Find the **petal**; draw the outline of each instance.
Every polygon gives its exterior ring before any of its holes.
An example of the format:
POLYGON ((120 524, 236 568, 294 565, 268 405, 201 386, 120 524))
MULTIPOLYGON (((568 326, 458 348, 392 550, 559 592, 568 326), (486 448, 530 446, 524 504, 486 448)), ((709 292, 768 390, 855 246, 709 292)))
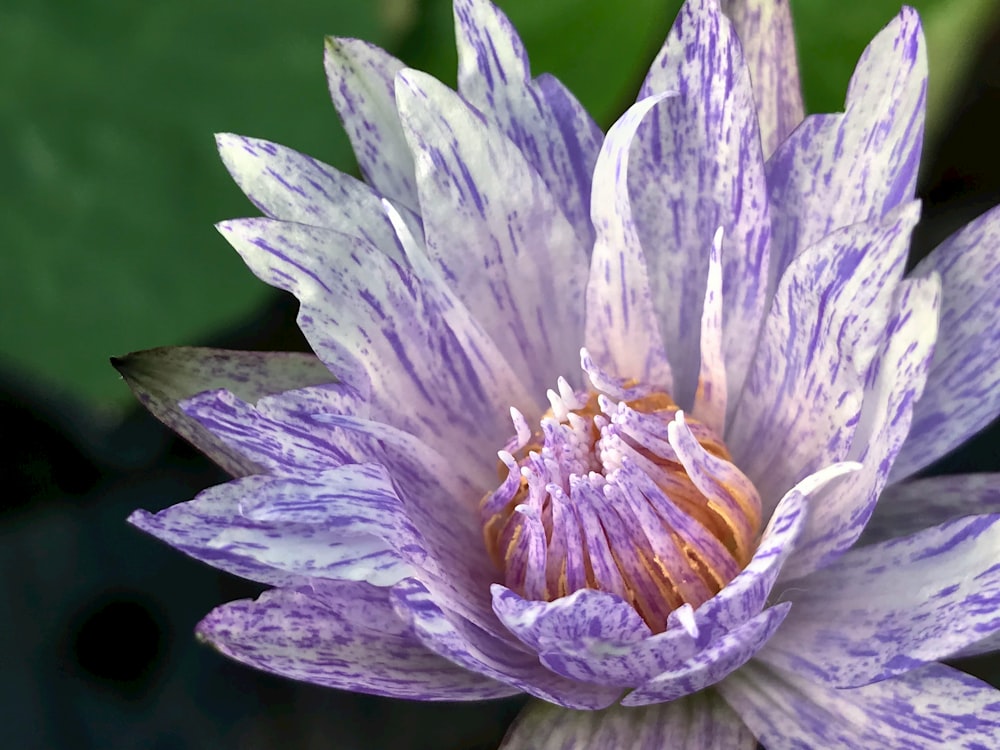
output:
POLYGON ((974 474, 933 477, 889 486, 882 494, 871 520, 865 529, 861 542, 868 544, 908 535, 962 516, 995 513, 1000 513, 1000 474, 974 474))
POLYGON ((640 92, 641 98, 666 91, 678 94, 661 104, 641 129, 633 146, 629 183, 639 237, 647 253, 646 263, 666 349, 677 381, 672 395, 685 410, 691 407, 697 386, 699 354, 699 322, 704 296, 711 239, 721 225, 728 245, 740 250, 723 255, 724 350, 730 410, 736 406, 754 349, 746 343, 756 340, 764 311, 770 229, 762 153, 750 78, 736 35, 714 0, 695 0, 685 3, 640 92))
POLYGON ((514 143, 447 87, 426 74, 408 70, 398 76, 396 93, 405 134, 416 157, 417 178, 428 254, 471 313, 479 320, 516 372, 523 374, 532 393, 543 394, 560 375, 575 372, 583 327, 583 298, 587 269, 586 247, 580 244, 573 229, 545 185, 514 143))
POLYGON ((129 354, 111 360, 143 405, 159 419, 234 476, 242 476, 262 472, 263 465, 249 459, 211 433, 181 410, 179 403, 199 392, 226 387, 251 403, 265 396, 308 386, 333 382, 335 378, 321 361, 311 354, 287 353, 241 352, 206 348, 178 347, 153 349, 129 354))
POLYGON ((874 38, 860 58, 849 87, 844 114, 810 116, 778 149, 767 165, 767 180, 773 230, 770 276, 772 290, 796 255, 838 228, 882 217, 895 207, 913 199, 923 133, 927 74, 926 51, 919 17, 912 8, 904 7, 898 16, 874 38))
POLYGON ((134 511, 127 519, 130 523, 193 558, 233 575, 274 586, 293 586, 307 583, 307 578, 295 572, 276 568, 251 556, 213 546, 212 542, 221 534, 241 526, 254 526, 240 514, 240 501, 249 494, 253 494, 273 479, 266 476, 249 476, 204 490, 190 501, 179 503, 153 514, 143 510, 134 511))
POLYGON ((217 134, 216 139, 221 158, 236 182, 251 201, 268 217, 322 227, 363 239, 381 250, 400 265, 406 264, 390 220, 383 209, 381 196, 366 184, 310 157, 274 143, 230 134, 217 134))
POLYGON ((386 590, 359 583, 327 583, 318 588, 278 589, 265 592, 258 600, 235 601, 213 610, 198 626, 198 635, 226 655, 258 669, 323 686, 378 695, 421 700, 481 700, 511 695, 517 690, 461 668, 429 651, 419 643, 393 613, 386 590))
POLYGON ((489 456, 506 441, 508 429, 502 416, 521 395, 521 385, 475 320, 430 279, 403 268, 368 243, 330 230, 264 219, 249 219, 220 223, 219 228, 259 278, 297 295, 302 303, 298 323, 319 357, 336 361, 341 351, 350 351, 364 372, 350 377, 370 381, 373 413, 468 463, 482 463, 485 473, 489 456))
POLYGON ((364 413, 368 410, 346 389, 339 386, 321 386, 283 394, 261 400, 256 407, 243 401, 227 390, 206 391, 184 401, 181 405, 184 412, 229 448, 268 473, 288 475, 303 471, 319 471, 342 464, 364 460, 364 446, 351 436, 331 430, 315 419, 313 415, 320 412, 349 414, 364 413), (314 409, 311 413, 299 413, 293 405, 295 399, 303 400, 314 409))
POLYGON ((541 177, 549 191, 573 226, 582 247, 591 247, 593 240, 589 207, 591 176, 602 138, 602 132, 572 94, 557 80, 548 75, 532 81, 526 52, 513 26, 498 8, 486 0, 456 0, 454 10, 459 63, 458 89, 462 97, 498 126, 517 147, 541 177))
POLYGON ((402 63, 378 47, 358 39, 326 38, 324 60, 331 96, 352 145, 360 170, 366 181, 382 195, 413 211, 419 211, 413 159, 403 134, 395 103, 394 82, 396 74, 405 67, 402 63))
POLYGON ((804 479, 787 493, 778 504, 762 534, 760 542, 752 558, 745 568, 714 597, 706 602, 695 611, 694 625, 698 640, 703 643, 746 622, 760 613, 768 599, 772 588, 788 556, 794 548, 805 523, 808 505, 812 502, 814 495, 828 483, 846 473, 861 468, 857 463, 842 463, 829 466, 804 479))
POLYGON ((616 376, 668 391, 673 391, 673 379, 662 341, 644 253, 637 234, 627 184, 629 147, 643 117, 665 97, 657 96, 647 98, 632 106, 609 131, 595 167, 591 205, 596 236, 586 294, 586 348, 600 365, 611 369, 616 376))
POLYGON ((500 750, 663 750, 754 750, 758 742, 744 724, 719 696, 709 691, 668 703, 639 708, 612 707, 602 711, 581 712, 570 711, 540 702, 532 702, 523 710, 505 738, 500 750))
POLYGON ((882 220, 849 226, 828 236, 797 258, 782 279, 765 322, 742 399, 725 438, 737 464, 753 481, 761 495, 765 517, 785 490, 806 475, 846 457, 862 411, 865 377, 883 337, 891 312, 895 287, 902 276, 910 235, 919 215, 918 203, 911 203, 882 220))
POLYGON ((430 650, 468 669, 501 681, 545 700, 570 708, 592 710, 607 707, 621 695, 621 688, 578 683, 555 675, 540 665, 534 654, 520 649, 512 638, 506 641, 493 637, 466 620, 443 609, 435 603, 424 586, 412 579, 397 584, 392 590, 393 602, 401 618, 413 628, 417 636, 430 650))
POLYGON ((719 691, 768 750, 800 750, 804 748, 823 748, 827 750, 856 750, 860 748, 877 748, 887 750, 912 750, 916 748, 946 748, 958 750, 983 750, 1000 745, 1000 693, 985 683, 944 665, 933 664, 893 679, 850 690, 832 689, 810 680, 772 671, 753 663, 720 684, 719 691))
POLYGON ((804 111, 790 4, 787 0, 722 0, 722 10, 731 20, 739 38, 750 73, 757 110, 764 155, 767 159, 803 119, 804 111))
POLYGON ((863 463, 862 469, 825 488, 812 507, 801 540, 782 572, 781 580, 792 580, 827 566, 854 545, 871 517, 888 478, 890 468, 908 433, 914 406, 922 392, 936 342, 940 285, 936 278, 903 281, 899 288, 895 311, 887 330, 887 338, 869 373, 860 420, 856 429, 849 457, 863 463))
POLYGON ((946 523, 911 536, 850 551, 830 567, 791 585, 781 595, 795 605, 778 635, 758 657, 784 669, 840 687, 862 685, 908 671, 921 664, 942 659, 1000 629, 1000 566, 997 562, 997 551, 1000 547, 1000 516, 973 516, 946 523))
POLYGON ((686 662, 678 669, 662 673, 642 684, 624 698, 621 704, 627 706, 639 706, 670 701, 698 692, 718 682, 735 670, 741 667, 761 649, 775 633, 785 618, 791 605, 786 602, 770 608, 733 630, 714 640, 686 662))
POLYGON ((221 532, 211 543, 212 547, 248 557, 275 568, 308 576, 347 580, 364 580, 379 586, 389 586, 415 573, 409 563, 434 570, 434 561, 428 559, 426 541, 410 520, 385 468, 376 464, 350 464, 335 469, 314 474, 275 478, 247 490, 237 501, 241 513, 250 523, 239 524, 221 532))
POLYGON ((1000 206, 983 215, 945 241, 913 270, 916 276, 940 275, 943 291, 939 341, 924 397, 917 404, 910 436, 893 468, 892 481, 898 481, 926 466, 959 445, 1000 415, 1000 359, 996 355, 1000 342, 1000 220, 1000 206))
POLYGON ((717 232, 712 244, 701 323, 700 351, 701 355, 700 368, 692 413, 704 424, 710 428, 718 435, 724 435, 728 396, 723 346, 723 311, 721 250, 723 238, 721 227, 717 232))

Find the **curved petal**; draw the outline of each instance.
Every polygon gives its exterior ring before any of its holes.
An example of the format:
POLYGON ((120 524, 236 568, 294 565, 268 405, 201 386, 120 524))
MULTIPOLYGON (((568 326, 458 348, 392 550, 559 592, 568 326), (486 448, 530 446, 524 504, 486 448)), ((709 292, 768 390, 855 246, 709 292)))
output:
POLYGON ((264 671, 320 685, 358 692, 409 699, 458 701, 497 698, 517 693, 515 689, 464 669, 426 649, 398 619, 389 604, 387 590, 360 583, 326 583, 321 586, 270 590, 255 600, 239 600, 214 609, 198 626, 198 635, 227 656, 264 671))
POLYGON ((765 518, 783 492, 807 474, 847 457, 855 428, 861 416, 866 377, 871 362, 885 336, 896 286, 902 275, 910 235, 919 215, 919 205, 913 202, 880 220, 845 227, 830 235, 798 257, 781 281, 766 319, 742 399, 725 438, 736 463, 753 481, 762 497, 765 518))
POLYGON ((637 233, 627 184, 629 147, 644 116, 665 97, 661 95, 647 98, 634 105, 616 122, 607 135, 595 168, 591 209, 596 235, 586 292, 586 348, 602 367, 611 369, 617 377, 673 392, 673 379, 657 321, 656 301, 652 294, 646 259, 637 233))
POLYGON ((397 584, 392 590, 393 602, 401 618, 411 626, 419 639, 431 650, 464 667, 508 684, 542 699, 570 708, 592 710, 606 707, 615 702, 622 692, 620 688, 579 683, 553 674, 540 665, 534 654, 520 648, 512 637, 505 641, 492 636, 466 620, 439 607, 422 584, 411 579, 397 584))
POLYGON ((898 481, 921 469, 959 445, 1000 415, 1000 357, 996 356, 1000 341, 1000 208, 995 207, 946 240, 914 269, 914 276, 925 277, 937 274, 941 277, 943 299, 939 340, 924 397, 916 404, 912 428, 893 469, 890 481, 898 481))
POLYGON ((893 679, 850 690, 829 688, 809 679, 799 678, 752 664, 720 683, 718 689, 740 717, 769 750, 798 750, 802 748, 823 748, 827 750, 856 750, 860 748, 878 748, 882 750, 912 750, 916 748, 953 748, 957 750, 980 750, 1000 746, 1000 694, 995 688, 945 665, 933 664, 893 679))
POLYGON ((547 76, 531 81, 528 58, 517 32, 500 10, 487 0, 456 0, 454 10, 459 63, 458 89, 462 97, 498 126, 520 150, 529 164, 536 170, 574 228, 581 246, 589 248, 594 241, 590 221, 590 196, 591 176, 602 138, 602 132, 572 94, 554 78, 547 76))
POLYGON ((973 516, 946 523, 911 536, 852 550, 831 566, 788 587, 781 596, 795 605, 780 632, 757 657, 784 669, 840 687, 862 685, 905 672, 927 662, 942 659, 1000 630, 1000 564, 996 561, 1000 542, 1000 516, 973 516))
POLYGON ((112 363, 143 405, 158 419, 234 476, 262 473, 263 465, 235 450, 185 413, 179 406, 180 402, 203 391, 224 388, 230 389, 245 401, 254 402, 263 397, 293 389, 333 382, 335 378, 323 363, 312 354, 245 352, 193 347, 175 347, 146 350, 111 359, 112 363))
POLYGON ((693 630, 700 643, 704 644, 720 634, 739 626, 759 614, 767 602, 773 586, 788 556, 794 548, 804 527, 809 504, 813 501, 813 496, 829 482, 846 473, 861 468, 857 463, 842 463, 829 466, 807 477, 790 490, 779 502, 762 534, 758 547, 747 566, 715 596, 695 610, 693 630))
POLYGON ((350 140, 362 175, 380 194, 413 211, 419 211, 413 158, 405 140, 396 108, 394 86, 395 75, 406 66, 381 49, 363 40, 340 38, 326 38, 324 61, 331 97, 350 140))
POLYGON ((791 603, 782 603, 768 609, 737 628, 715 639, 677 669, 662 673, 640 685, 621 701, 623 706, 640 706, 676 700, 704 689, 718 682, 750 660, 768 641, 781 625, 791 607, 791 603))
POLYGON ((240 514, 240 500, 273 480, 266 476, 248 476, 205 490, 189 501, 176 504, 154 514, 144 510, 136 510, 128 517, 128 522, 193 558, 226 572, 247 579, 274 586, 293 586, 308 584, 308 576, 279 568, 250 556, 214 546, 213 542, 219 535, 240 527, 255 525, 240 514))
POLYGON ((426 74, 409 69, 398 76, 396 94, 404 130, 416 158, 416 170, 427 252, 469 311, 481 323, 516 372, 523 374, 531 392, 541 396, 558 377, 575 371, 583 327, 583 298, 588 254, 542 180, 515 145, 496 126, 488 122, 450 89, 426 74))
POLYGON ((640 93, 641 98, 667 91, 678 94, 660 105, 640 130, 633 146, 629 183, 639 238, 646 251, 649 276, 666 349, 675 375, 674 400, 689 410, 697 388, 700 320, 712 238, 720 226, 735 251, 723 257, 724 350, 730 410, 736 406, 752 355, 765 307, 770 228, 762 151, 749 72, 729 20, 722 15, 715 0, 691 0, 683 5, 666 42, 652 66, 640 93))
POLYGON ((764 156, 768 158, 804 118, 804 111, 791 10, 789 0, 721 0, 722 10, 731 20, 738 36, 749 68, 757 110, 764 156))
POLYGON ((506 362, 477 323, 464 311, 449 304, 448 296, 425 277, 420 279, 366 242, 325 229, 265 219, 248 219, 221 223, 218 227, 261 280, 295 294, 300 300, 299 326, 321 359, 335 359, 342 350, 352 351, 371 384, 372 412, 454 456, 456 461, 474 464, 481 463, 506 441, 508 428, 502 416, 523 390, 506 362))
POLYGON ((838 228, 882 217, 895 207, 913 199, 923 134, 927 78, 926 50, 919 18, 914 9, 905 6, 897 17, 872 40, 858 62, 848 90, 844 114, 809 116, 777 150, 767 165, 768 194, 773 230, 769 288, 775 289, 783 273, 798 254, 838 228))
POLYGON ((207 391, 184 401, 181 406, 184 412, 229 448, 248 461, 272 474, 288 475, 303 471, 320 471, 342 464, 365 460, 365 447, 351 436, 330 429, 313 416, 320 412, 350 414, 368 410, 364 404, 359 405, 346 388, 320 386, 306 391, 291 392, 261 400, 256 407, 241 400, 227 390, 207 391), (310 413, 298 412, 291 403, 294 398, 304 399, 315 409, 310 413))
POLYGON ((967 515, 1000 513, 1000 474, 980 474, 939 476, 889 486, 882 494, 874 513, 861 538, 861 543, 870 544, 909 535, 930 527, 967 515))
POLYGON ((299 152, 268 141, 224 133, 215 135, 220 156, 235 181, 251 201, 266 215, 272 218, 326 228, 365 240, 401 265, 406 264, 391 223, 382 207, 382 197, 370 187, 355 178, 299 152))
POLYGON ((822 491, 811 511, 802 538, 782 572, 780 581, 790 580, 807 575, 831 563, 855 544, 869 521, 888 479, 889 471, 909 431, 914 404, 922 393, 937 338, 937 320, 940 286, 936 278, 902 281, 897 294, 896 310, 888 325, 885 343, 870 368, 859 422, 856 429, 849 457, 862 463, 862 469, 845 477, 822 491))
POLYGON ((745 725, 719 696, 710 691, 671 702, 640 708, 611 707, 603 711, 577 712, 538 702, 532 702, 523 710, 505 738, 500 750, 664 750, 755 750, 757 741, 745 725))

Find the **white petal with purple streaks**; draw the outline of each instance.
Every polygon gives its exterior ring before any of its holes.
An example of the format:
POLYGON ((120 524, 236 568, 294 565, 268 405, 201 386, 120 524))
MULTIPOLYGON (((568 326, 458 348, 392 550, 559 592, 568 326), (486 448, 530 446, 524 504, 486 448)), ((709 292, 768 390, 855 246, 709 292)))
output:
POLYGON ((898 677, 857 689, 840 690, 751 664, 719 685, 719 691, 768 750, 856 750, 863 748, 886 750, 905 750, 947 748, 951 750, 984 750, 1000 746, 1000 703, 995 689, 972 677, 944 665, 934 664, 898 677))
POLYGON ((882 339, 892 306, 894 289, 902 275, 910 234, 919 216, 919 204, 911 203, 882 220, 853 225, 831 234, 797 258, 782 279, 765 322, 743 396, 725 438, 737 465, 751 478, 761 494, 765 516, 785 490, 806 475, 847 457, 855 427, 860 419, 868 368, 882 339))
POLYGON ((591 206, 596 235, 586 296, 586 348, 602 367, 610 368, 624 379, 637 381, 648 387, 669 391, 673 390, 673 379, 660 334, 655 300, 652 295, 645 256, 637 234, 627 187, 629 147, 644 116, 665 97, 661 95, 645 99, 631 107, 609 131, 595 168, 591 206))
POLYGON ((943 293, 939 340, 924 397, 917 404, 910 436, 893 469, 892 480, 897 481, 919 470, 959 445, 988 424, 1000 414, 1000 299, 1000 206, 986 213, 946 240, 914 269, 914 276, 940 275, 943 293))
MULTIPOLYGON (((227 388, 245 401, 254 402, 265 396, 333 381, 334 377, 323 363, 312 354, 249 352, 189 347, 155 348, 111 360, 143 405, 159 419, 234 476, 243 476, 262 472, 266 464, 248 456, 209 431, 181 409, 180 402, 208 389, 227 388)), ((355 400, 347 393, 335 387, 347 401, 355 400)))
POLYGON ((745 664, 760 650, 775 633, 785 618, 791 605, 786 602, 766 610, 735 629, 716 638, 677 668, 660 674, 640 685, 622 700, 622 706, 639 706, 675 700, 711 686, 745 664))
POLYGON ((809 678, 840 687, 862 685, 910 670, 924 663, 942 659, 1000 629, 1000 563, 996 562, 1000 541, 1000 516, 973 516, 946 523, 914 535, 850 551, 831 566, 813 576, 791 584, 781 597, 795 604, 783 627, 758 658, 809 678))
POLYGON ((505 133, 539 174, 552 195, 574 227, 581 246, 588 247, 594 242, 589 213, 591 176, 602 139, 602 132, 572 94, 554 78, 547 75, 531 81, 528 58, 516 31, 499 9, 485 0, 457 0, 454 7, 459 62, 458 89, 462 96, 505 133))
POLYGON ((774 229, 769 287, 774 290, 785 270, 798 254, 837 228, 881 217, 898 205, 913 200, 923 132, 927 77, 927 60, 922 30, 916 11, 905 6, 898 17, 873 39, 858 63, 848 91, 844 114, 810 116, 778 149, 767 165, 768 197, 774 229))
POLYGON ((895 311, 886 330, 886 341, 871 366, 866 383, 864 401, 849 456, 863 465, 862 469, 845 477, 822 490, 812 506, 802 538, 782 572, 781 580, 789 580, 807 575, 829 564, 847 550, 858 540, 873 512, 888 479, 891 466, 908 433, 914 406, 922 393, 937 337, 937 314, 940 297, 940 284, 936 278, 903 281, 898 289, 895 311))
POLYGON ((868 544, 908 535, 962 516, 993 513, 1000 513, 1000 474, 980 474, 939 476, 891 485, 882 493, 874 513, 861 538, 861 544, 868 544))
POLYGON ((413 160, 402 131, 395 101, 394 80, 397 73, 406 66, 381 49, 362 40, 327 37, 324 60, 331 97, 350 140, 362 175, 380 194, 413 211, 419 210, 413 160))
POLYGON ((749 68, 757 110, 764 156, 768 158, 803 119, 804 111, 790 4, 789 0, 722 0, 721 5, 723 11, 731 20, 738 36, 749 68))
POLYGON ((725 254, 723 271, 724 315, 724 351, 731 410, 735 406, 749 365, 764 310, 770 229, 761 145, 749 73, 729 20, 722 15, 715 0, 693 0, 682 7, 664 46, 653 64, 640 93, 640 98, 667 91, 678 93, 658 107, 633 142, 629 185, 639 238, 646 249, 649 277, 665 345, 675 376, 674 400, 684 408, 691 407, 697 386, 699 353, 698 334, 712 237, 721 225, 728 243, 739 251, 725 254))
POLYGON ((457 701, 490 699, 511 695, 517 690, 461 668, 424 648, 394 614, 386 590, 359 583, 328 583, 294 589, 276 589, 263 593, 258 600, 237 600, 213 610, 198 626, 198 634, 227 656, 263 670, 324 686, 398 698, 457 701))
POLYGON ((621 694, 621 688, 580 683, 555 675, 540 665, 535 655, 521 648, 512 637, 506 641, 493 637, 457 615, 444 610, 432 599, 423 585, 411 579, 396 585, 392 591, 394 604, 401 618, 412 626, 417 636, 429 649, 471 670, 512 685, 535 696, 568 708, 592 710, 610 706, 621 694))
POLYGON ((583 325, 583 296, 587 270, 587 248, 578 242, 575 231, 536 172, 513 142, 448 88, 426 74, 408 69, 398 76, 396 94, 406 135, 415 156, 427 252, 469 311, 482 324, 517 373, 522 373, 533 393, 542 394, 561 375, 574 372, 583 325))
POLYGON ((507 428, 501 416, 520 391, 520 385, 490 341, 466 312, 449 305, 449 299, 364 241, 325 229, 263 219, 251 219, 222 223, 219 228, 259 278, 295 294, 302 302, 298 323, 321 359, 345 349, 352 351, 372 384, 371 399, 373 414, 392 419, 408 431, 455 456, 456 461, 477 464, 506 439, 507 428))

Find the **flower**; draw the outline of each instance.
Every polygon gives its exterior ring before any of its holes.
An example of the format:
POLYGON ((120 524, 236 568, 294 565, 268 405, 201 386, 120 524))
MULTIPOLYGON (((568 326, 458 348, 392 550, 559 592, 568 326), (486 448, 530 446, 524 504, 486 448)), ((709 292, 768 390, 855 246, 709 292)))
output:
POLYGON ((219 228, 260 279, 296 295, 313 356, 173 348, 129 355, 118 366, 149 408, 239 478, 154 515, 139 510, 129 520, 198 560, 274 587, 256 600, 224 604, 201 621, 198 635, 235 659, 265 670, 331 687, 423 700, 478 700, 526 692, 539 699, 509 734, 506 748, 654 747, 727 748, 989 747, 1000 741, 1000 695, 939 659, 991 650, 1000 638, 1000 494, 996 477, 910 478, 999 413, 1000 210, 990 211, 944 242, 907 276, 903 266, 919 207, 914 198, 926 86, 924 42, 917 14, 907 7, 869 44, 852 79, 844 113, 803 117, 788 8, 785 0, 688 0, 633 105, 605 136, 554 77, 531 78, 524 49, 507 19, 485 0, 454 0, 460 63, 458 93, 359 40, 330 39, 325 59, 331 90, 367 183, 276 144, 224 134, 218 140, 225 165, 266 217, 224 222, 219 228))

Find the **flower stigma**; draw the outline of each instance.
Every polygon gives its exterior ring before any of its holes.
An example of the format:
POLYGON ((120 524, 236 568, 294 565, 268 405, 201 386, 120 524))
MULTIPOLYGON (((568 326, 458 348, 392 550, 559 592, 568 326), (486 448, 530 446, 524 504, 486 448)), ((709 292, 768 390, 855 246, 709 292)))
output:
MULTIPOLYGON (((654 633, 666 630, 668 614, 686 604, 696 608, 716 594, 746 566, 756 549, 761 527, 761 500, 751 481, 737 468, 721 438, 705 424, 685 414, 667 393, 629 382, 604 390, 576 391, 561 377, 557 391, 548 391, 550 406, 533 432, 525 417, 513 407, 511 412, 516 434, 498 454, 500 486, 481 501, 484 542, 507 587, 527 599, 551 601, 585 588, 616 594, 632 605, 654 633)), ((590 377, 607 388, 610 380, 590 377)))

